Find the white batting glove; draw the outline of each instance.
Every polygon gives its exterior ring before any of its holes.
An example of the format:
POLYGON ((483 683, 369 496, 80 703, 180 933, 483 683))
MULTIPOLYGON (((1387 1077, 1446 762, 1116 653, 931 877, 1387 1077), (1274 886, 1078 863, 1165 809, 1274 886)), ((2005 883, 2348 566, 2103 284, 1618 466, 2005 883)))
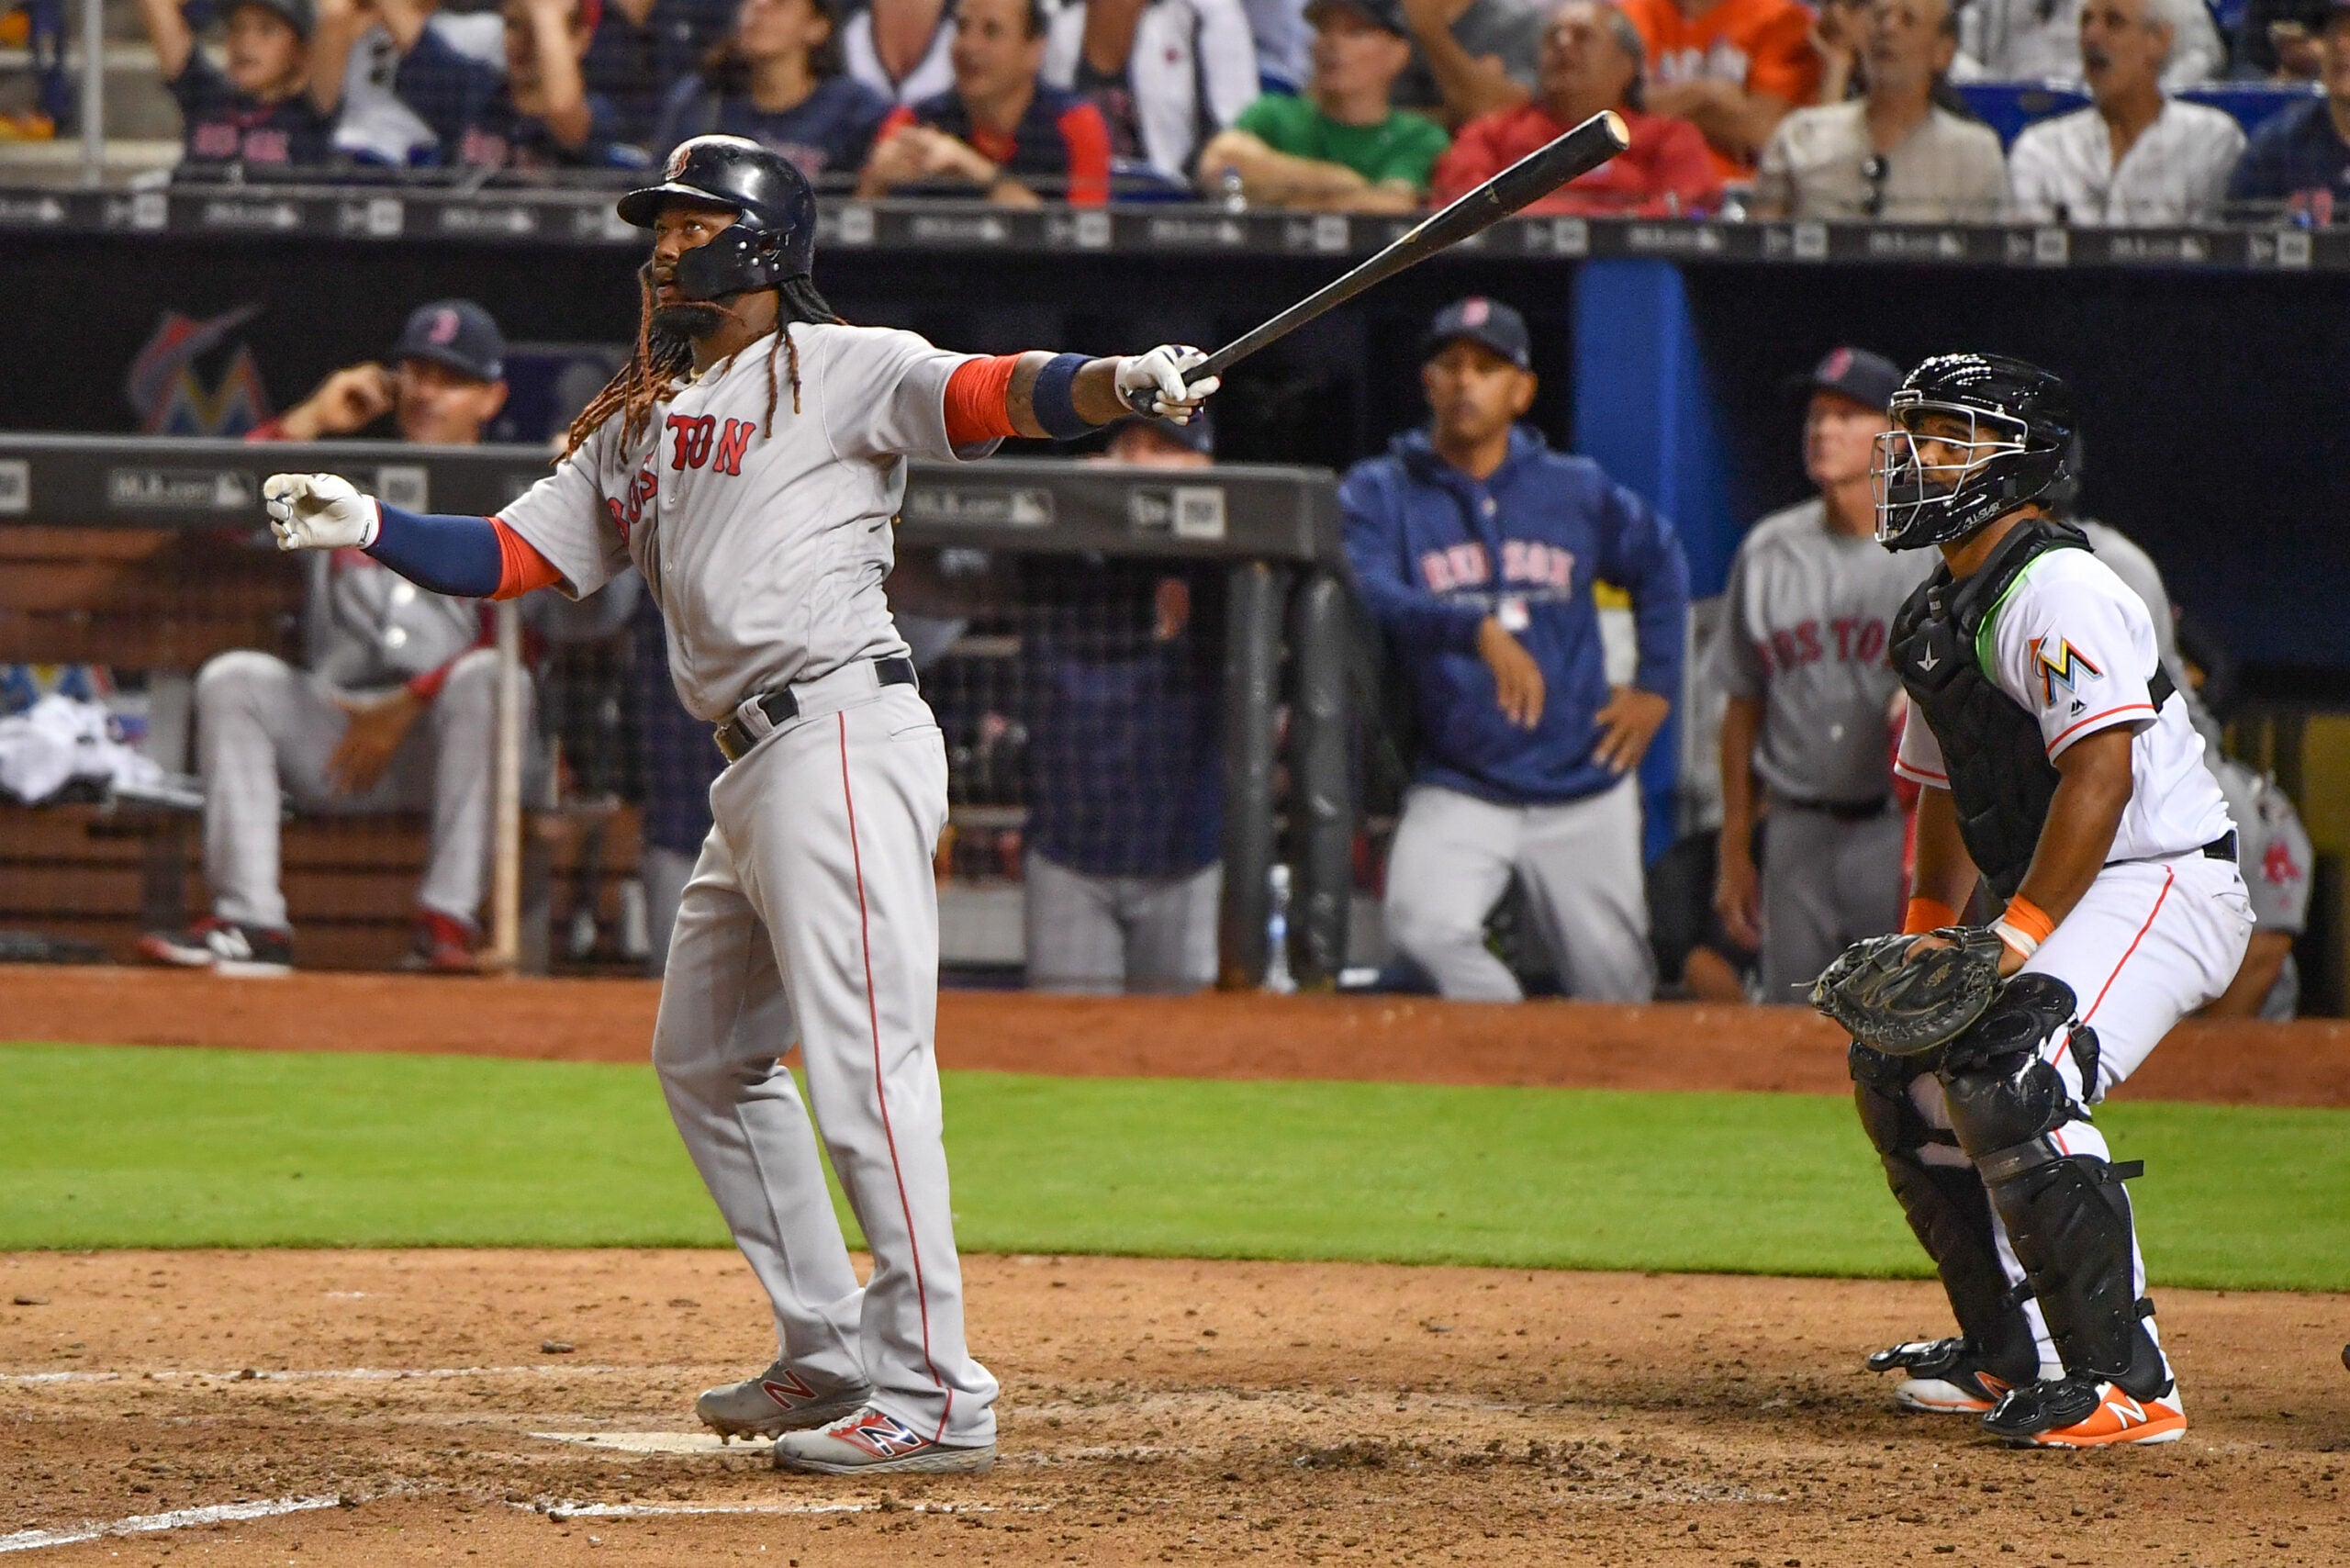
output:
POLYGON ((1121 359, 1114 378, 1114 387, 1125 405, 1138 414, 1186 424, 1207 398, 1220 387, 1220 378, 1213 375, 1195 383, 1187 383, 1186 373, 1208 358, 1203 351, 1188 345, 1162 344, 1140 355, 1121 359))
POLYGON ((280 550, 364 548, 374 543, 380 531, 380 514, 374 498, 360 492, 350 481, 332 474, 276 474, 265 480, 263 492, 270 524, 280 550))

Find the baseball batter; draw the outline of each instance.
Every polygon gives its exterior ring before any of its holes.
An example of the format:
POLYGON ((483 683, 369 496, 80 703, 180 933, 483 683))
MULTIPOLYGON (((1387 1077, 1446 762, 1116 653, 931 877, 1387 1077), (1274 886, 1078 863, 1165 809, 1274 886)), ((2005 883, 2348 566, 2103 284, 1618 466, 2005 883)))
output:
POLYGON ((1724 631, 1715 643, 1711 674, 1727 697, 1719 746, 1724 814, 1715 905, 1731 939, 1759 951, 1759 996, 1765 1002, 1793 1002, 1846 945, 1899 923, 1905 820, 1893 799, 1891 716, 1899 685, 1888 657, 1890 622, 1927 563, 1877 543, 1869 475, 1873 448, 1901 372, 1888 361, 1862 350, 1836 348, 1813 370, 1803 438, 1807 472, 1821 494, 1758 521, 1737 550, 1725 595, 1724 631), (1757 814, 1766 813, 1760 875, 1748 847, 1757 814))
POLYGON ((993 1461, 995 1382, 967 1348, 933 1045, 938 955, 932 850, 947 817, 945 749, 883 594, 908 457, 976 459, 1007 435, 1069 437, 1135 412, 1184 420, 1217 382, 1184 383, 1199 352, 1168 345, 1134 358, 950 354, 905 331, 848 326, 833 314, 811 281, 817 210, 811 186, 789 162, 744 139, 710 135, 679 145, 657 183, 621 198, 621 217, 655 231, 636 354, 581 416, 557 470, 492 520, 403 514, 330 476, 274 476, 265 487, 285 548, 356 546, 440 591, 507 595, 549 583, 582 596, 632 562, 660 605, 677 692, 730 760, 710 794, 714 820, 677 913, 652 1053, 682 1138, 774 1306, 780 1354, 764 1374, 703 1394, 697 1413, 721 1432, 775 1434, 778 1467, 828 1473, 981 1470, 993 1461), (818 1129, 875 1260, 861 1289, 824 1187, 818 1129), (797 1037, 809 1103, 777 1059, 797 1037))
POLYGON ((2038 499, 2064 473, 2074 421, 2070 391, 2051 374, 2014 360, 1961 353, 1927 360, 1904 380, 1876 459, 1880 539, 1896 550, 1939 546, 1942 560, 1906 602, 1893 630, 1894 664, 1913 703, 1896 768, 1921 786, 1908 958, 1971 935, 1953 930, 1979 878, 2006 906, 1994 929, 2004 983, 1978 1022, 1926 1055, 1892 1056, 1855 1042, 1851 1058, 1861 1116, 1917 1235, 1938 1266, 1961 1328, 1955 1338, 1892 1347, 1869 1364, 1908 1373, 1896 1396, 1909 1408, 1980 1413, 1989 1434, 2018 1443, 2065 1447, 2174 1441, 2188 1425, 2182 1398, 2158 1341, 2123 1182, 2138 1167, 2114 1163, 2088 1109, 2132 1072, 2179 1018, 2223 992, 2240 967, 2253 923, 2232 822, 2182 699, 2160 666, 2154 627, 2139 598, 2038 499))

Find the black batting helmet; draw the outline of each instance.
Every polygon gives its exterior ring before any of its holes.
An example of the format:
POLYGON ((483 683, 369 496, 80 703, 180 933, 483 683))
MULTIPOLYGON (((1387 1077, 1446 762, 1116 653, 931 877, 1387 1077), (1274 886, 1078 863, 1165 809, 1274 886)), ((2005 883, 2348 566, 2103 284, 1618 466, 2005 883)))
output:
POLYGON ((661 183, 628 192, 617 204, 620 218, 637 227, 651 227, 665 205, 673 200, 729 208, 738 214, 736 223, 679 258, 675 271, 679 290, 690 297, 711 300, 750 290, 772 287, 784 279, 811 273, 817 220, 814 191, 792 161, 747 139, 728 135, 703 135, 678 144, 664 163, 661 183))
POLYGON ((1916 548, 1958 541, 2030 501, 2044 498, 2065 475, 2076 427, 2071 391, 2059 377, 2026 362, 1997 355, 1961 353, 1930 357, 1911 371, 1893 396, 1887 414, 1896 428, 1879 436, 1872 473, 1877 501, 1876 539, 1891 549, 1916 548), (1916 443, 1928 439, 1964 454, 1958 463, 1923 464, 1916 443), (1963 422, 1964 433, 1922 431, 1920 425, 1934 416, 1963 422))

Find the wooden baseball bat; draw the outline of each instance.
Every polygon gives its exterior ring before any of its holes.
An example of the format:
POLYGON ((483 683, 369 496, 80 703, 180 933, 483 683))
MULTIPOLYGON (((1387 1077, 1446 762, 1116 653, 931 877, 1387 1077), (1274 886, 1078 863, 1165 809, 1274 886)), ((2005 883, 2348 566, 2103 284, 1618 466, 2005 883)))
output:
POLYGON ((1219 349, 1185 374, 1191 383, 1216 375, 1394 274, 1482 231, 1563 185, 1600 166, 1629 147, 1626 122, 1612 109, 1594 116, 1438 211, 1349 272, 1219 349))

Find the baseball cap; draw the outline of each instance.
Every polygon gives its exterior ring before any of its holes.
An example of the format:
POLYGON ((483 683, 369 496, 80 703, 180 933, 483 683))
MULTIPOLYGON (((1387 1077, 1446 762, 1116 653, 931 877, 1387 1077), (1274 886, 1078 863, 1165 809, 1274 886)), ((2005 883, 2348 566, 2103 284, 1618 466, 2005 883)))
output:
POLYGON ((1421 357, 1424 363, 1454 341, 1471 341, 1485 346, 1521 369, 1530 368, 1530 336, 1524 317, 1512 307, 1482 296, 1471 296, 1444 308, 1435 318, 1421 342, 1421 357))
POLYGON ((1204 406, 1194 412, 1188 423, 1178 423, 1167 420, 1135 417, 1117 420, 1110 431, 1113 439, 1118 431, 1132 427, 1147 428, 1171 442, 1193 453, 1213 457, 1214 450, 1214 420, 1204 406))
POLYGON ((396 363, 414 359, 431 361, 483 382, 503 379, 505 342, 500 329, 486 308, 470 299, 447 299, 420 306, 410 316, 390 358, 396 363))
POLYGON ((1839 346, 1823 357, 1807 377, 1795 379, 1790 389, 1806 398, 1816 392, 1830 392, 1880 410, 1888 408, 1893 395, 1903 380, 1903 371, 1890 361, 1875 353, 1848 346, 1839 346))
POLYGON ((1321 15, 1335 7, 1351 10, 1382 29, 1408 40, 1412 37, 1400 0, 1310 0, 1302 13, 1309 25, 1317 25, 1321 15))
POLYGON ((311 37, 315 19, 314 0, 233 0, 218 13, 225 15, 243 6, 254 6, 278 16, 306 42, 311 37))

